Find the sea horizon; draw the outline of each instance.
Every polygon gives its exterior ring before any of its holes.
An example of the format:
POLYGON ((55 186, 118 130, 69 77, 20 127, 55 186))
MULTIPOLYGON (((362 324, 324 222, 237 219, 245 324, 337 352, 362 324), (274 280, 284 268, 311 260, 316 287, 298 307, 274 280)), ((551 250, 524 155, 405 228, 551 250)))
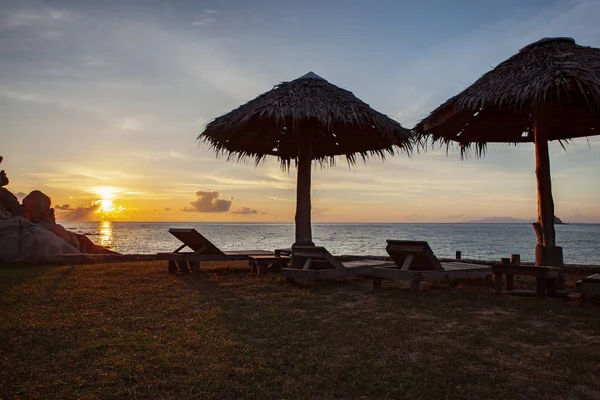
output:
MULTIPOLYGON (((407 240, 423 240, 428 242, 438 258, 454 258, 457 251, 461 251, 463 258, 491 261, 519 253, 523 262, 533 262, 535 258, 536 235, 529 223, 396 223, 328 223, 318 222, 312 224, 313 242, 328 249, 333 255, 385 256, 386 239, 407 240)), ((182 244, 168 232, 169 228, 195 228, 218 247, 224 250, 271 250, 290 247, 294 240, 295 225, 290 222, 145 222, 122 221, 80 222, 68 221, 61 224, 67 229, 89 235, 92 241, 122 254, 148 254, 173 251, 182 244)), ((573 223, 556 226, 556 243, 563 248, 565 264, 600 265, 600 224, 573 223)))
MULTIPOLYGON (((266 222, 244 221, 159 221, 129 221, 104 219, 97 221, 83 221, 61 220, 57 220, 56 223, 61 224, 94 223, 110 222, 111 223, 135 223, 168 224, 180 224, 184 223, 197 224, 216 224, 237 225, 241 224, 256 225, 264 224, 279 225, 295 225, 295 222, 282 222, 272 221, 266 222)), ((482 222, 476 221, 446 222, 420 222, 413 221, 409 222, 312 222, 312 225, 377 225, 400 224, 415 224, 419 225, 434 224, 478 224, 501 225, 530 225, 535 222, 482 222)), ((557 225, 600 225, 600 222, 565 222, 557 225)))

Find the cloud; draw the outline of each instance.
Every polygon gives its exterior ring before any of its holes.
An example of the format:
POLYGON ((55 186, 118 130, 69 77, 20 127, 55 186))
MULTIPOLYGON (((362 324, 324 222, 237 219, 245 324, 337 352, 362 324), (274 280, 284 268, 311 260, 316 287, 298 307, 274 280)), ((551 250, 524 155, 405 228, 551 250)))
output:
POLYGON ((71 13, 65 10, 60 10, 44 9, 40 10, 34 9, 20 9, 7 12, 0 20, 0 30, 5 30, 23 27, 36 27, 62 21, 67 21, 71 19, 71 13))
POLYGON ((419 212, 421 213, 413 213, 404 217, 405 220, 411 222, 418 221, 422 221, 424 220, 424 216, 423 212, 419 212))
POLYGON ((70 206, 69 204, 65 204, 61 205, 56 205, 54 208, 56 209, 54 210, 67 211, 73 210, 70 206))
POLYGON ((113 125, 116 128, 129 133, 133 133, 141 131, 144 129, 143 121, 148 119, 151 117, 145 116, 141 117, 129 117, 123 118, 113 125))
POLYGON ((61 219, 72 221, 84 221, 91 220, 94 213, 100 208, 101 204, 100 202, 95 202, 90 205, 86 207, 78 207, 73 210, 65 215, 61 215, 61 219))
POLYGON ((195 194, 196 198, 197 199, 189 203, 191 207, 187 207, 182 209, 182 211, 191 212, 205 212, 209 213, 218 212, 226 212, 230 209, 232 202, 233 198, 228 199, 230 200, 219 199, 220 193, 216 191, 197 191, 195 194))
POLYGON ((198 18, 191 23, 192 26, 201 26, 211 24, 217 21, 214 17, 214 16, 219 13, 219 11, 214 9, 204 9, 200 15, 199 14, 198 18))
POLYGON ((256 214, 259 212, 255 209, 252 209, 247 207, 243 207, 235 211, 231 211, 232 214, 256 214))

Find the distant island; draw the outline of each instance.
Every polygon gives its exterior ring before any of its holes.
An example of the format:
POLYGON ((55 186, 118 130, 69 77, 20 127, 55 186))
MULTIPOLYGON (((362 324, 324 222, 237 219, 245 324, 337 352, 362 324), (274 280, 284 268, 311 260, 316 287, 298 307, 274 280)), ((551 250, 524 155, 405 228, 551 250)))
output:
POLYGON ((464 221, 464 223, 530 223, 532 222, 528 219, 521 219, 510 217, 490 217, 486 218, 475 220, 464 221))
MULTIPOLYGON (((509 217, 489 217, 481 219, 465 221, 462 223, 500 223, 509 224, 513 223, 517 224, 525 223, 530 224, 535 222, 529 219, 524 219, 509 217)), ((563 222, 561 219, 554 215, 554 221, 555 225, 568 225, 568 223, 563 222)))
POLYGON ((554 224, 557 225, 567 225, 567 223, 563 222, 561 219, 556 216, 554 216, 554 224))

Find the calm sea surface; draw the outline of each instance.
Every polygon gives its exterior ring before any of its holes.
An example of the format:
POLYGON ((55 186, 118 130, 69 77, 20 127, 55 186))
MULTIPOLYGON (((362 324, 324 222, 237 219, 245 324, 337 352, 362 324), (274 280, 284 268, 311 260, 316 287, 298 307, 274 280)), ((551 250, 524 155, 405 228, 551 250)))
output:
MULTIPOLYGON (((530 224, 397 224, 313 224, 313 240, 315 244, 326 246, 334 255, 385 255, 386 239, 415 240, 427 240, 437 257, 454 257, 456 249, 462 251, 463 258, 487 260, 497 260, 517 252, 525 262, 533 262, 536 237, 530 224)), ((167 232, 170 227, 194 227, 223 250, 252 250, 257 249, 270 250, 288 247, 294 242, 294 224, 243 224, 221 223, 152 223, 106 222, 61 222, 65 228, 81 233, 86 233, 94 242, 124 254, 143 254, 172 251, 181 244, 167 232)), ((600 265, 600 224, 572 224, 556 226, 557 244, 563 247, 565 264, 591 264, 600 265)))

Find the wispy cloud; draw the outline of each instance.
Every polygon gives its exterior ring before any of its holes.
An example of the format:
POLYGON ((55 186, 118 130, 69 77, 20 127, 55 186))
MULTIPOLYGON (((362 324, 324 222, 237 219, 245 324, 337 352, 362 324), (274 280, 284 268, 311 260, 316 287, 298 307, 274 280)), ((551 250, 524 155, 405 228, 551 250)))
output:
POLYGON ((242 207, 242 208, 232 211, 229 213, 235 214, 239 214, 246 215, 250 214, 250 215, 259 213, 258 212, 258 210, 246 207, 242 207))
POLYGON ((200 15, 193 21, 191 23, 192 26, 202 26, 211 24, 215 22, 216 22, 216 15, 219 14, 219 11, 215 9, 204 9, 200 15))
POLYGON ((39 8, 19 8, 21 9, 9 10, 5 9, 0 18, 0 31, 5 30, 23 27, 35 27, 44 26, 50 23, 54 23, 63 21, 67 21, 71 19, 72 13, 66 10, 39 8))
POLYGON ((122 131, 129 133, 136 133, 144 130, 144 124, 153 118, 149 116, 142 116, 138 117, 126 117, 121 119, 112 126, 122 131))

